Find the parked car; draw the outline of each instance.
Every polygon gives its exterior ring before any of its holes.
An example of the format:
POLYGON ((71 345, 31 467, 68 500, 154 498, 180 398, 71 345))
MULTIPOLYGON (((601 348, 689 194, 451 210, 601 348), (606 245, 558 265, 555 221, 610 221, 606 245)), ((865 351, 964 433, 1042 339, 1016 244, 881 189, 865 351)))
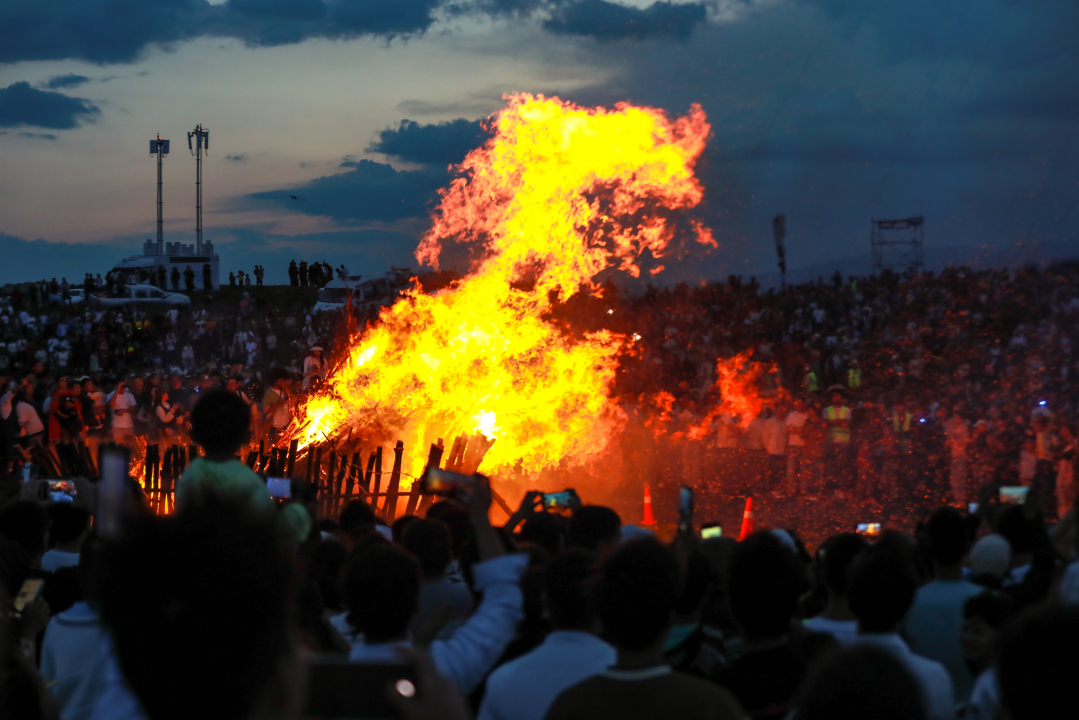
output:
POLYGON ((85 300, 84 292, 83 288, 71 288, 69 291, 70 297, 70 301, 72 304, 81 303, 85 300))
POLYGON ((165 306, 184 305, 190 304, 190 298, 184 294, 166 292, 151 285, 116 285, 110 293, 106 291, 95 295, 92 300, 98 307, 110 307, 140 304, 165 306))

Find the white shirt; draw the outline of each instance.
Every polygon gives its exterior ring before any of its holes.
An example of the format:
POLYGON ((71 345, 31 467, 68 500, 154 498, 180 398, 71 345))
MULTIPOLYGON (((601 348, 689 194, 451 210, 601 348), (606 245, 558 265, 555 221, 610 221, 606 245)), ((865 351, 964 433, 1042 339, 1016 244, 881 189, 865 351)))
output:
MULTIPOLYGON (((483 599, 474 614, 447 639, 432 642, 427 651, 440 674, 452 682, 462 694, 469 694, 492 668, 516 633, 517 625, 523 617, 523 597, 519 584, 520 578, 527 566, 529 558, 525 553, 502 556, 476 564, 473 568, 474 588, 483 593, 483 599)), ((391 643, 354 645, 349 658, 352 662, 378 662, 397 661, 397 648, 411 646, 409 641, 391 643)))
POLYGON ((804 442, 800 434, 801 430, 805 423, 807 418, 806 413, 794 410, 788 414, 785 422, 788 429, 788 444, 791 446, 804 446, 804 442))
POLYGON ((1000 690, 995 668, 990 668, 979 675, 975 682, 970 698, 957 709, 957 717, 961 717, 965 720, 997 720, 1000 703, 1000 690))
POLYGON ((771 455, 781 455, 785 454, 788 437, 787 436, 787 427, 783 421, 774 416, 767 419, 762 423, 761 434, 762 443, 767 453, 771 455))
POLYGON ((913 602, 902 624, 901 631, 911 651, 942 664, 948 671, 953 683, 956 703, 965 700, 971 691, 975 679, 968 670, 960 643, 963 606, 968 599, 983 592, 984 588, 964 580, 947 581, 935 580, 918 589, 913 602))
POLYGON ((855 644, 876 647, 889 653, 904 666, 921 689, 927 712, 927 720, 952 720, 954 714, 952 681, 944 665, 912 653, 899 635, 894 633, 858 634, 855 644))
POLYGON ((485 694, 477 720, 542 720, 555 700, 563 691, 580 682, 603 672, 615 663, 616 653, 612 647, 590 633, 578 631, 554 631, 549 633, 543 643, 530 652, 497 668, 488 679, 485 694))
POLYGON ((1079 605, 1079 560, 1072 562, 1066 567, 1059 584, 1059 597, 1061 604, 1068 606, 1074 606, 1079 605))
POLYGON ((53 572, 62 567, 78 567, 80 554, 77 552, 72 552, 56 549, 52 549, 44 553, 41 562, 41 568, 46 571, 53 572))
POLYGON ((44 430, 44 426, 35 408, 31 405, 21 400, 16 406, 16 410, 19 424, 28 437, 44 430))
POLYGON ((68 610, 52 618, 47 627, 42 646, 40 673, 60 707, 60 720, 83 720, 91 717, 95 704, 106 688, 105 666, 101 661, 104 631, 97 613, 86 602, 77 602, 68 610))
POLYGON ((9 389, 0 399, 0 417, 5 420, 9 418, 12 410, 12 403, 14 396, 14 391, 9 389))
POLYGON ((134 419, 133 413, 126 413, 122 414, 115 412, 117 410, 132 409, 137 406, 137 402, 131 392, 127 391, 117 397, 115 401, 112 426, 114 428, 124 429, 133 427, 134 419))
POLYGON ((857 620, 847 621, 838 621, 817 616, 803 622, 803 627, 814 632, 832 635, 840 644, 845 646, 854 643, 858 636, 857 620))

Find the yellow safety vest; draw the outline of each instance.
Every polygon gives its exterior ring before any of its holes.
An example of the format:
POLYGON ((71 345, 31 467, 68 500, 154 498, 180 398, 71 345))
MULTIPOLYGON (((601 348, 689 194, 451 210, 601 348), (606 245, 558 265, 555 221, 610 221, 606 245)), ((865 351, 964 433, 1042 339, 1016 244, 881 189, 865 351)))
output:
POLYGON ((860 368, 850 368, 848 371, 848 386, 853 389, 861 387, 861 377, 862 377, 860 368))
POLYGON ((804 384, 805 388, 807 392, 817 392, 818 388, 818 384, 816 376, 814 372, 809 372, 806 376, 804 384))
POLYGON ((851 409, 845 406, 836 407, 830 405, 824 409, 825 418, 829 423, 829 438, 832 443, 850 443, 850 428, 831 424, 834 421, 851 419, 851 409))

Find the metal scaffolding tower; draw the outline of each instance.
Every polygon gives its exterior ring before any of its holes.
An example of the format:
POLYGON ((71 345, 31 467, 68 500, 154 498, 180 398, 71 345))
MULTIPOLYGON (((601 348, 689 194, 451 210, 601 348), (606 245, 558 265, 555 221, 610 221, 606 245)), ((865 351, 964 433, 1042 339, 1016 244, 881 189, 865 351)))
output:
POLYGON ((155 138, 150 141, 150 155, 157 155, 157 255, 163 254, 163 165, 162 160, 164 156, 168 154, 170 145, 169 140, 163 140, 158 133, 156 140, 155 138))
POLYGON ((201 163, 204 146, 208 154, 208 131, 199 124, 194 130, 188 133, 188 139, 189 149, 196 158, 196 246, 195 250, 197 254, 202 254, 203 250, 202 235, 202 210, 201 187, 201 163))
POLYGON ((912 217, 898 220, 871 220, 871 242, 874 272, 878 272, 885 269, 895 269, 921 271, 923 263, 924 217, 912 217))

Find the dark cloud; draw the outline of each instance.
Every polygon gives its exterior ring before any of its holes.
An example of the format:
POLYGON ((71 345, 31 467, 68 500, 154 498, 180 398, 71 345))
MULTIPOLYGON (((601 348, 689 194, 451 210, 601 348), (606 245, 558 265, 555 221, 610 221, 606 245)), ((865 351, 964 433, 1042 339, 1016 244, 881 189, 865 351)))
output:
POLYGON ((253 46, 289 44, 312 38, 345 39, 362 36, 396 37, 422 33, 434 23, 433 11, 441 0, 233 0, 217 6, 202 0, 58 0, 44 4, 35 0, 9 0, 0 5, 0 64, 31 60, 79 59, 101 64, 133 62, 149 44, 167 48, 176 43, 202 36, 238 38, 253 46))
POLYGON ((99 109, 86 100, 67 96, 59 93, 34 89, 26 82, 17 82, 5 88, 0 88, 0 127, 33 126, 56 129, 69 129, 77 127, 84 122, 93 122, 100 113, 99 109))
POLYGON ((461 118, 452 121, 425 125, 406 119, 401 121, 397 128, 387 128, 379 133, 379 139, 371 143, 365 151, 371 153, 380 153, 411 163, 445 166, 460 163, 468 152, 484 144, 490 135, 481 125, 479 120, 471 121, 461 118))
POLYGON ((35 139, 54 140, 58 139, 57 135, 49 133, 42 133, 20 132, 16 134, 20 137, 35 139))
POLYGON ((58 89, 76 87, 91 81, 87 76, 70 73, 65 75, 52 76, 43 86, 49 89, 58 89))
POLYGON ((644 10, 601 0, 233 0, 213 5, 205 0, 56 0, 47 3, 36 0, 8 0, 0 5, 0 63, 40 60, 78 59, 100 64, 134 62, 149 45, 167 49, 180 42, 204 36, 237 38, 252 46, 271 46, 296 43, 312 38, 347 39, 365 36, 392 38, 420 35, 431 27, 440 11, 454 15, 479 15, 520 18, 545 17, 544 27, 554 33, 608 39, 688 38, 696 25, 705 21, 705 3, 679 4, 658 1, 644 10))
POLYGON ((679 116, 694 102, 703 105, 714 134, 697 170, 706 194, 700 209, 720 241, 720 251, 689 268, 669 264, 661 280, 682 272, 685 280, 775 271, 770 221, 778 211, 788 217, 788 264, 791 269, 861 259, 860 273, 869 273, 869 218, 926 216, 926 258, 937 248, 1002 248, 1035 241, 1079 255, 1079 185, 1074 168, 1079 165, 1079 32, 1079 4, 1037 0, 1027 3, 993 0, 977 3, 899 2, 824 4, 811 1, 748 5, 742 21, 701 24, 684 43, 601 43, 580 46, 587 64, 609 73, 603 83, 558 94, 583 105, 612 105, 620 100, 664 109, 679 116))
POLYGON ((347 160, 341 164, 346 172, 314 179, 304 186, 249 195, 251 201, 270 204, 309 215, 324 216, 343 223, 372 221, 391 222, 406 218, 423 217, 429 213, 437 196, 437 190, 447 184, 450 176, 446 169, 425 169, 414 171, 398 171, 389 165, 367 160, 347 160), (293 195, 305 198, 303 202, 292 200, 293 195))
POLYGON ((232 155, 226 155, 226 160, 233 162, 243 162, 247 160, 247 156, 244 152, 240 154, 232 155))
POLYGON ((544 29, 556 34, 584 36, 602 40, 646 40, 661 37, 688 39, 697 25, 706 22, 707 9, 703 3, 676 4, 669 2, 656 2, 644 9, 635 8, 601 0, 581 0, 560 5, 543 24, 544 29))

